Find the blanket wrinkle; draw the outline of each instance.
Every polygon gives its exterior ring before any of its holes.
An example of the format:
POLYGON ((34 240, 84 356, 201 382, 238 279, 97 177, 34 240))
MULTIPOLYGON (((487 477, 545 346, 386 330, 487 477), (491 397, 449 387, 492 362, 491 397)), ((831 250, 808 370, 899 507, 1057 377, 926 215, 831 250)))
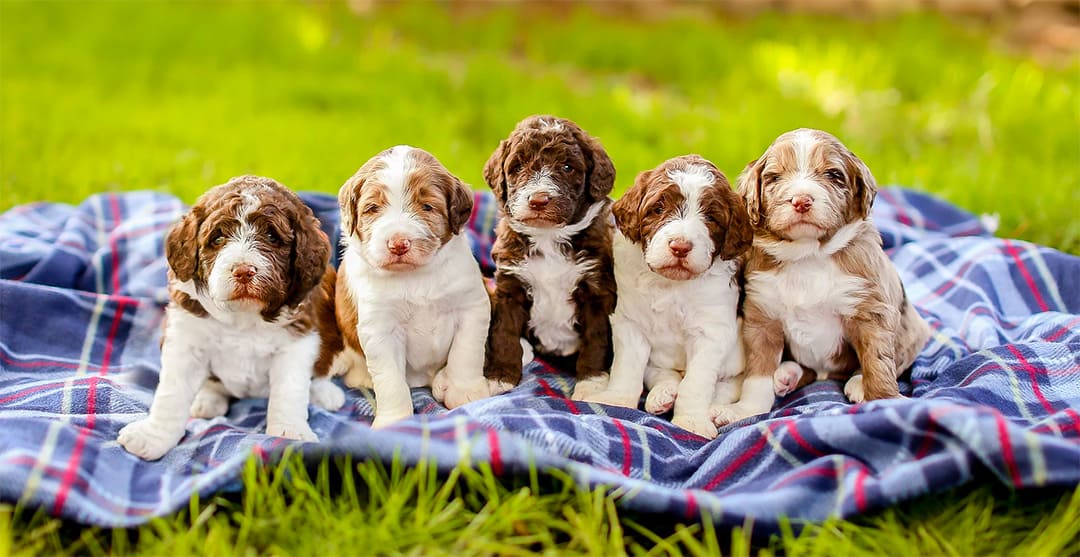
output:
MULTIPOLYGON (((800 522, 852 516, 972 482, 995 482, 1017 488, 1079 485, 1080 476, 1080 258, 1026 242, 994 238, 983 220, 927 194, 895 187, 880 190, 872 218, 916 308, 928 319, 935 333, 900 386, 906 398, 849 405, 838 382, 818 382, 778 400, 771 413, 724 427, 716 440, 706 441, 646 412, 571 401, 573 378, 540 360, 528 365, 522 384, 510 393, 446 411, 425 387, 411 392, 418 415, 386 430, 372 432, 372 393, 350 389, 345 407, 334 413, 311 407, 311 424, 323 442, 302 447, 308 455, 342 454, 414 463, 427 458, 445 472, 464 460, 488 463, 501 475, 527 474, 530 466, 563 471, 583 485, 622 488, 619 505, 630 510, 693 518, 705 512, 720 526, 742 525, 748 516, 764 531, 776 531, 781 515, 800 522)), ((158 378, 160 325, 166 296, 162 237, 185 207, 176 197, 154 192, 94 195, 80 204, 33 203, 0 214, 0 428, 0 501, 23 503, 81 523, 112 527, 137 525, 185 506, 191 495, 238 489, 243 462, 253 453, 271 461, 291 442, 265 435, 266 400, 236 400, 225 417, 190 420, 182 443, 158 462, 144 462, 125 452, 114 440, 119 428, 145 414, 158 378)), ((489 193, 478 193, 467 235, 486 275, 493 271, 490 253, 497 210, 489 193)), ((337 199, 326 194, 303 194, 332 239, 339 235, 337 199)))

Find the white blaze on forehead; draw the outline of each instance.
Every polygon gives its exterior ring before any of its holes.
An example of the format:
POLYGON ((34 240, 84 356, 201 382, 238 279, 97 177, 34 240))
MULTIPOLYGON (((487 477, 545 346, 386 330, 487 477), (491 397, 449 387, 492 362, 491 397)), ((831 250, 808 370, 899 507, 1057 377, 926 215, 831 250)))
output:
POLYGON ((415 169, 415 160, 411 155, 414 148, 406 145, 392 147, 383 158, 384 167, 376 172, 376 179, 386 186, 391 206, 402 208, 405 204, 405 192, 409 174, 415 169))
POLYGON ((712 186, 715 182, 715 177, 705 165, 693 164, 684 168, 672 170, 667 173, 668 177, 678 185, 685 199, 684 206, 684 218, 700 212, 700 198, 702 190, 707 187, 712 186))
POLYGON ((551 120, 541 119, 539 122, 541 127, 539 128, 542 130, 549 130, 561 131, 563 125, 557 120, 551 120))
POLYGON ((810 130, 803 129, 794 132, 792 139, 792 146, 795 154, 796 162, 796 169, 799 174, 808 174, 810 171, 810 153, 813 146, 818 140, 810 130))

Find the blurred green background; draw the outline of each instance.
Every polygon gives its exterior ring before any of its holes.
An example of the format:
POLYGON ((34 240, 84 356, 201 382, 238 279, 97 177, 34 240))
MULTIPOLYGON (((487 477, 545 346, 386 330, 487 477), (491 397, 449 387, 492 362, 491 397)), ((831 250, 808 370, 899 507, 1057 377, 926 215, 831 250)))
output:
POLYGON ((795 127, 818 127, 835 133, 866 161, 881 184, 899 184, 935 193, 974 212, 1000 214, 999 235, 1022 238, 1080 253, 1080 62, 1075 52, 1045 58, 1002 41, 1001 23, 966 21, 934 14, 901 11, 887 17, 760 13, 736 14, 709 4, 609 4, 425 3, 377 4, 234 2, 2 2, 0 8, 0 209, 36 200, 75 202, 99 190, 151 189, 172 192, 190 202, 204 189, 241 173, 267 174, 298 190, 333 192, 369 157, 392 144, 406 143, 427 148, 473 187, 484 187, 480 171, 488 155, 519 119, 534 113, 552 113, 573 119, 601 139, 618 167, 616 195, 631 184, 635 175, 669 157, 693 151, 711 159, 732 178, 779 134, 795 127))

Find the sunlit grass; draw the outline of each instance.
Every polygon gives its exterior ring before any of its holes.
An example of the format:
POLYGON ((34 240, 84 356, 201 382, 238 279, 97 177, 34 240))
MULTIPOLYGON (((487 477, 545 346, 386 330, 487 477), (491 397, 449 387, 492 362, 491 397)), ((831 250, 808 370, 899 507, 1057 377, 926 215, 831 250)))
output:
POLYGON ((94 191, 157 188, 190 200, 209 186, 246 171, 274 176, 296 189, 332 192, 369 156, 394 143, 427 147, 469 183, 483 188, 480 170, 489 153, 517 120, 531 113, 550 112, 573 118, 602 139, 618 166, 617 193, 630 184, 636 173, 674 155, 698 151, 733 177, 779 133, 800 126, 822 127, 837 134, 868 163, 880 182, 905 185, 937 193, 973 211, 1001 214, 1001 233, 1080 252, 1080 223, 1073 218, 1080 199, 1080 63, 1048 68, 998 48, 991 37, 926 14, 864 23, 832 18, 762 16, 751 20, 726 20, 700 7, 652 22, 595 15, 587 8, 517 11, 497 7, 459 13, 451 6, 427 3, 391 5, 357 16, 340 4, 217 3, 3 3, 0 7, 0 131, 0 208, 44 198, 75 202, 94 191))

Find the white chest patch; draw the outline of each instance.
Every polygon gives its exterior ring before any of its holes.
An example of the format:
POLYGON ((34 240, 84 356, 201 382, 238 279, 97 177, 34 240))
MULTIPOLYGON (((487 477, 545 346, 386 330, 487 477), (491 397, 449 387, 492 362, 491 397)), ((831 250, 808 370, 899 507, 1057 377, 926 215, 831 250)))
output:
POLYGON ((867 287, 864 279, 844 273, 830 258, 811 257, 788 262, 776 270, 751 273, 747 278, 747 292, 764 310, 768 316, 783 323, 786 340, 793 355, 799 363, 820 373, 834 371, 832 359, 845 341, 842 319, 853 315, 867 287))
POLYGON ((540 239, 534 246, 533 252, 518 265, 503 267, 505 271, 516 276, 524 282, 533 302, 528 327, 538 340, 543 351, 558 355, 569 355, 578 351, 580 338, 576 330, 576 310, 572 296, 582 278, 594 265, 594 261, 578 261, 563 253, 556 239, 540 239))

